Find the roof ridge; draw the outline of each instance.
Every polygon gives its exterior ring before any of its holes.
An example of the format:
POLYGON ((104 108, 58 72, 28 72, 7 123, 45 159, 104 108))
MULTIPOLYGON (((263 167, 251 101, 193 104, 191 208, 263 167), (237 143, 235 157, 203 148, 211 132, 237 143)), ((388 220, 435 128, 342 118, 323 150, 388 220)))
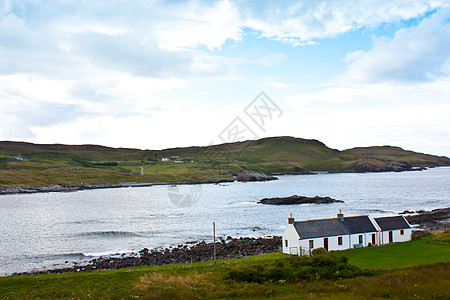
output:
MULTIPOLYGON (((340 218, 334 217, 334 218, 330 218, 314 219, 306 220, 294 221, 294 223, 308 222, 313 221, 330 220, 335 220, 340 218)), ((369 217, 369 216, 367 213, 366 215, 361 215, 353 216, 343 217, 345 221, 345 219, 346 219, 358 217, 369 217)))

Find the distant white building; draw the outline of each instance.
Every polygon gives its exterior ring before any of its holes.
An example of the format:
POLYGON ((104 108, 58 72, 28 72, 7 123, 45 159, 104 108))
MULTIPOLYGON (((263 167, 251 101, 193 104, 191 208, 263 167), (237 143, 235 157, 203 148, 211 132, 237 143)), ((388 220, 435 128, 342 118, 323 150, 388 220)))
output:
POLYGON ((170 161, 170 158, 164 157, 160 160, 164 162, 170 161))
POLYGON ((329 251, 338 250, 345 250, 353 248, 366 247, 370 244, 374 246, 390 243, 407 241, 411 239, 411 227, 403 216, 386 217, 374 219, 367 215, 359 216, 344 217, 340 210, 337 218, 300 221, 295 221, 292 215, 288 219, 288 226, 283 234, 282 241, 283 253, 294 255, 310 255, 312 250, 323 247, 329 251))
POLYGON ((183 161, 174 161, 175 164, 183 164, 183 161))

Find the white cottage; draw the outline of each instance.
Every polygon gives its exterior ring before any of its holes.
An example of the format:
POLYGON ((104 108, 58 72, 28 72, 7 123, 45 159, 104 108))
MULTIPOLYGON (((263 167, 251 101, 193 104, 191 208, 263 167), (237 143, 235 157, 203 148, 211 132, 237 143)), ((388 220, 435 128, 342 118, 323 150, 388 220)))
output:
POLYGON ((380 217, 374 219, 379 229, 380 233, 380 238, 379 242, 381 245, 386 244, 398 242, 403 242, 411 240, 412 229, 410 225, 407 221, 403 216, 393 216, 389 217, 380 217))
POLYGON ((294 255, 310 255, 312 250, 323 247, 329 251, 336 250, 344 250, 354 248, 366 247, 369 245, 379 245, 396 242, 406 241, 411 239, 411 228, 405 219, 401 216, 376 218, 374 219, 367 215, 346 217, 339 211, 337 218, 302 221, 295 221, 292 215, 288 219, 288 225, 282 237, 283 249, 283 253, 294 255))

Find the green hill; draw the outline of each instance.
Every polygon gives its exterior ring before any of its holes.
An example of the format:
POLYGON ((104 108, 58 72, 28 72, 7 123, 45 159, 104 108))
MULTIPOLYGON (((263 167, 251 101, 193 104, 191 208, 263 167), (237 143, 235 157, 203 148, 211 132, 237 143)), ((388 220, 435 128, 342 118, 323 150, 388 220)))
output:
POLYGON ((257 172, 269 174, 304 174, 310 172, 374 172, 411 170, 415 167, 438 166, 450 165, 450 158, 413 152, 390 146, 374 147, 362 147, 341 151, 329 148, 320 141, 289 137, 273 137, 264 139, 201 147, 190 147, 159 150, 146 150, 108 147, 95 145, 66 145, 56 144, 48 145, 6 141, 0 143, 0 187, 5 187, 62 185, 88 183, 153 182, 164 182, 210 180, 216 178, 230 178, 244 172, 257 172), (167 157, 170 161, 161 161, 167 157))

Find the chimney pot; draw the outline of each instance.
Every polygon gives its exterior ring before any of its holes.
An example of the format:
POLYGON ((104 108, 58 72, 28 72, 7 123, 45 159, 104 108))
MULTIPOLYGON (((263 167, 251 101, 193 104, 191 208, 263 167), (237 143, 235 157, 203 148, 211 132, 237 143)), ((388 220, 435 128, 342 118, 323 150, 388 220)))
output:
POLYGON ((292 213, 290 213, 290 217, 288 219, 288 224, 294 224, 294 220, 295 221, 292 215, 292 213))

